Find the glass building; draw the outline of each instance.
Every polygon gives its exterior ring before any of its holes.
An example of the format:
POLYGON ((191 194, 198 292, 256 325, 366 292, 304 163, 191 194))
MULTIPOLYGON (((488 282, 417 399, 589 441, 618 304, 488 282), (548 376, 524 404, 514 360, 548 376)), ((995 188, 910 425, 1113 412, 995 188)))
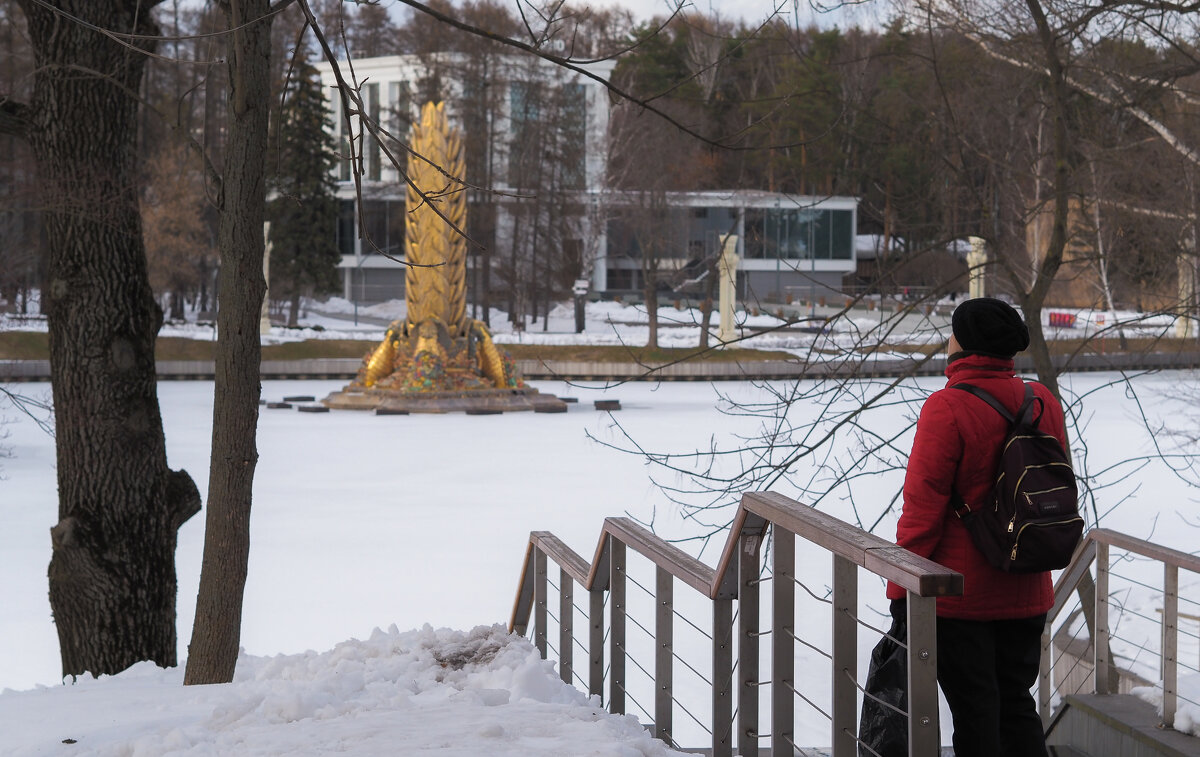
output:
POLYGON ((665 193, 652 198, 636 193, 617 194, 604 198, 608 208, 603 259, 597 262, 592 288, 607 295, 640 295, 647 276, 654 276, 658 290, 686 297, 703 292, 702 274, 720 253, 722 239, 727 233, 738 237, 739 273, 739 297, 778 301, 788 296, 807 299, 828 296, 840 291, 843 276, 855 270, 856 199, 848 197, 811 197, 751 191, 665 193))

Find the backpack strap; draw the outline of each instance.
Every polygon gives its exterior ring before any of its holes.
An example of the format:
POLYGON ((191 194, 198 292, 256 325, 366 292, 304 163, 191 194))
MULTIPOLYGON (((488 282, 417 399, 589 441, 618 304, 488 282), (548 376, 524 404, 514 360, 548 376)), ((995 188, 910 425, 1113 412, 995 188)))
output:
POLYGON ((985 401, 992 407, 1011 425, 1015 424, 1018 417, 1024 423, 1036 426, 1044 410, 1044 404, 1041 399, 1034 394, 1032 387, 1028 382, 1024 382, 1024 395, 1022 403, 1018 410, 1016 418, 990 393, 974 385, 962 383, 953 385, 951 388, 963 390, 985 401), (1042 407, 1042 411, 1038 413, 1037 418, 1033 417, 1033 405, 1036 401, 1042 407))
MULTIPOLYGON (((1009 424, 1010 430, 1017 422, 1013 415, 990 393, 975 385, 964 383, 958 383, 950 388, 962 390, 983 400, 999 413, 1009 424)), ((1026 423, 1037 423, 1032 417, 1032 406, 1035 400, 1041 402, 1040 398, 1035 396, 1031 385, 1023 381, 1025 390, 1022 403, 1016 415, 1026 423)), ((950 504, 957 517, 961 519, 972 512, 969 506, 958 492, 952 486, 950 504)))

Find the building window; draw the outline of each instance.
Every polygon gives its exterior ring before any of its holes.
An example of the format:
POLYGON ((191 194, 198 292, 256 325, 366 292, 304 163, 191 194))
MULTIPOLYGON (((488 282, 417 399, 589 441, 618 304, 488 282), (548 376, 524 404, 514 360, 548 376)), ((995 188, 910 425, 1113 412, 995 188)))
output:
POLYGON ((388 84, 388 116, 387 120, 391 134, 397 140, 406 141, 414 119, 411 86, 408 81, 393 81, 388 84))
MULTIPOLYGON (((344 107, 338 107, 334 116, 336 127, 338 149, 337 176, 337 181, 350 181, 352 177, 352 169, 350 143, 348 129, 350 128, 346 121, 344 107)), ((339 89, 335 100, 340 106, 344 105, 344 96, 339 89)))
POLYGON ((751 208, 746 210, 744 226, 745 242, 745 257, 749 259, 822 260, 848 260, 852 258, 853 235, 853 212, 848 210, 817 210, 809 208, 751 208))
MULTIPOLYGON (((376 181, 381 180, 381 154, 379 142, 368 133, 364 133, 364 173, 366 179, 376 181)), ((379 83, 368 83, 363 86, 364 104, 368 117, 373 124, 380 126, 380 110, 379 83)))
POLYGON ((355 215, 354 202, 350 200, 339 201, 339 211, 335 233, 337 247, 340 253, 345 256, 355 256, 355 215))
POLYGON ((526 187, 537 183, 533 177, 533 169, 539 162, 540 155, 538 127, 540 123, 539 94, 540 87, 536 83, 514 82, 509 87, 511 135, 509 154, 509 185, 517 187, 526 187))
POLYGON ((404 254, 404 219, 405 202, 401 200, 363 200, 363 220, 364 228, 363 255, 382 253, 396 258, 404 254))
POLYGON ((562 127, 559 131, 560 155, 562 170, 562 187, 569 189, 583 189, 586 184, 586 123, 587 119, 586 100, 586 88, 581 84, 566 84, 560 90, 562 105, 561 109, 562 127))
POLYGON ((607 290, 612 291, 631 291, 637 289, 638 270, 610 267, 606 271, 607 290))
POLYGON ((853 212, 849 210, 835 210, 830 212, 831 218, 831 258, 838 260, 851 260, 853 253, 854 239, 853 212))
POLYGON ((539 82, 514 82, 509 85, 510 127, 508 182, 513 187, 542 187, 555 186, 566 189, 582 189, 586 183, 586 88, 580 84, 567 84, 555 89, 539 82))

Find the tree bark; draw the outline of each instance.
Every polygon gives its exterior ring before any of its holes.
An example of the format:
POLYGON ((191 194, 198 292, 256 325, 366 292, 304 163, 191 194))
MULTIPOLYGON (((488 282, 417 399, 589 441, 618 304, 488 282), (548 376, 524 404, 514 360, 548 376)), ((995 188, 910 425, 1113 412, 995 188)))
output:
POLYGON ((648 338, 645 347, 649 350, 658 350, 658 340, 657 257, 655 257, 655 265, 643 265, 643 297, 648 319, 648 338))
MULTIPOLYGON (((37 61, 32 102, 23 113, 43 195, 48 258, 43 303, 48 315, 52 389, 55 408, 59 521, 51 530, 52 555, 49 567, 49 598, 59 638, 63 676, 113 674, 148 659, 164 667, 176 665, 176 576, 174 558, 178 527, 201 508, 198 492, 187 472, 168 469, 161 415, 156 393, 155 340, 163 318, 149 284, 138 203, 137 102, 132 98, 142 79, 145 56, 58 14, 44 3, 21 2, 37 61)), ((63 0, 53 5, 98 27, 153 35, 146 2, 131 0, 63 0)))
POLYGON ((218 342, 215 358, 215 392, 209 498, 201 578, 184 684, 226 683, 232 680, 239 650, 243 596, 247 573, 253 477, 257 461, 255 438, 260 394, 260 312, 267 285, 263 275, 265 200, 265 169, 263 157, 267 152, 270 68, 270 24, 267 0, 232 0, 220 3, 230 29, 228 48, 230 95, 228 110, 228 136, 220 202, 219 243, 221 265, 219 277, 218 342))

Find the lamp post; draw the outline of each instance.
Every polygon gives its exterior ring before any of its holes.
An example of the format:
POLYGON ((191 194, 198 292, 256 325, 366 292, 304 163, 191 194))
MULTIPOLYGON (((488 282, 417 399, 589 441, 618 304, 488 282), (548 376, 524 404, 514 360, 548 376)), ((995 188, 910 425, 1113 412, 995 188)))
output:
POLYGON ((575 311, 575 327, 576 333, 582 333, 585 327, 584 308, 585 300, 589 287, 590 282, 586 279, 576 279, 573 288, 575 311))

